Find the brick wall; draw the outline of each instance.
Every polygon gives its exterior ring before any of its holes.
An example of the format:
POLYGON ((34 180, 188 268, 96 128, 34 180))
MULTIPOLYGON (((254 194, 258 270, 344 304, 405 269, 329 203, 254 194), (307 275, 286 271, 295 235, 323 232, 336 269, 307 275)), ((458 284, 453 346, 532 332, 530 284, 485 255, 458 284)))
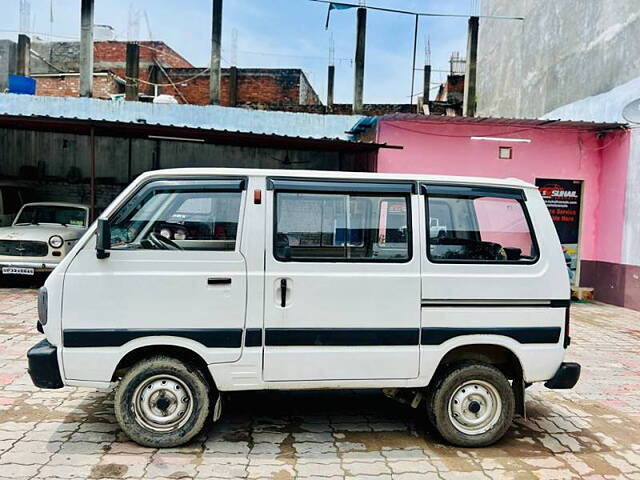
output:
MULTIPOLYGON (((79 94, 79 75, 74 75, 58 76, 53 75, 44 77, 36 77, 36 95, 45 96, 73 96, 77 97, 79 94)), ((122 93, 123 87, 115 81, 113 75, 94 75, 94 98, 109 99, 111 94, 122 93)))
POLYGON ((455 102, 462 102, 464 95, 464 83, 465 75, 459 75, 449 74, 447 80, 440 88, 436 97, 436 101, 455 102))
MULTIPOLYGON (((79 42, 33 42, 31 48, 41 57, 47 61, 45 62, 33 54, 31 59, 32 73, 55 73, 59 72, 52 65, 66 72, 79 72, 80 47, 79 42)), ((144 41, 139 43, 140 47, 140 61, 141 71, 152 65, 154 56, 166 66, 174 68, 189 68, 194 66, 163 42, 144 41)), ((126 60, 126 42, 114 41, 102 41, 94 43, 94 71, 119 70, 124 71, 126 60)))
POLYGON ((301 72, 299 86, 300 84, 300 99, 299 103, 303 105, 321 105, 322 103, 318 95, 313 88, 307 78, 303 71, 301 72))
MULTIPOLYGON (((238 106, 255 104, 274 105, 321 105, 319 98, 300 69, 238 69, 237 96, 237 102, 238 106)), ((190 104, 207 104, 209 99, 209 75, 202 69, 190 68, 188 69, 168 69, 167 72, 181 93, 190 104)), ((221 103, 224 107, 229 105, 229 69, 223 69, 221 79, 221 103)), ((175 96, 179 102, 184 103, 173 86, 161 86, 161 93, 175 96)), ((161 77, 160 83, 167 83, 166 78, 161 77)))

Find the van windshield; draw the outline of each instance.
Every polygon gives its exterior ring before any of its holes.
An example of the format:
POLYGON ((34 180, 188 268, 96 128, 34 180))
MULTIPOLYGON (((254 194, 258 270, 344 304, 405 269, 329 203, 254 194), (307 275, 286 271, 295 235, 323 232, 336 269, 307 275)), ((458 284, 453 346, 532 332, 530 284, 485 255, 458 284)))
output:
POLYGON ((57 224, 75 226, 86 226, 86 210, 81 208, 55 205, 28 205, 23 208, 15 222, 15 225, 57 224))

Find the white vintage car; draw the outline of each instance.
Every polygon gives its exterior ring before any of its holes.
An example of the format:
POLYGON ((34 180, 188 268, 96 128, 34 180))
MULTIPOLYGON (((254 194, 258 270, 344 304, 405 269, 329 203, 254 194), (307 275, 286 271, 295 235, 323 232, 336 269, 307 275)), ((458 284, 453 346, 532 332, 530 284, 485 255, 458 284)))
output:
POLYGON ((33 275, 37 272, 50 272, 61 261, 87 229, 89 218, 89 207, 79 204, 51 202, 39 202, 24 204, 10 227, 0 227, 0 267, 3 275, 33 275))

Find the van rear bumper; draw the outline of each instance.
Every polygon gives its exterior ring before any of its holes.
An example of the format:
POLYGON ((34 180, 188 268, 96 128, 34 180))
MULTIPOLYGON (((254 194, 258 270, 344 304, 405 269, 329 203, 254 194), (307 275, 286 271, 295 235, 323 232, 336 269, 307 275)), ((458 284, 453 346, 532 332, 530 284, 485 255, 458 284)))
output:
POLYGON ((28 371, 34 385, 37 387, 45 389, 58 389, 64 387, 60 374, 57 356, 57 348, 44 339, 32 347, 27 353, 28 363, 28 371))
POLYGON ((571 362, 563 362, 558 369, 553 377, 544 383, 545 387, 552 389, 571 389, 576 385, 580 377, 581 369, 580 364, 571 362))

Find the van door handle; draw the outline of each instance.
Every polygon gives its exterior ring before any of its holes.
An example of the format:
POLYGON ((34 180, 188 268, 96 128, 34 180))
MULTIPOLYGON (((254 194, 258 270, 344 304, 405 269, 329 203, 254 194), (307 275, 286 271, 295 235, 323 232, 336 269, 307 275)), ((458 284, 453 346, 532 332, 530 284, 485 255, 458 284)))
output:
POLYGON ((233 282, 231 278, 223 278, 211 277, 207 279, 207 284, 210 285, 229 285, 233 282))
POLYGON ((281 279, 280 282, 281 303, 282 308, 286 307, 287 284, 287 279, 281 279))

